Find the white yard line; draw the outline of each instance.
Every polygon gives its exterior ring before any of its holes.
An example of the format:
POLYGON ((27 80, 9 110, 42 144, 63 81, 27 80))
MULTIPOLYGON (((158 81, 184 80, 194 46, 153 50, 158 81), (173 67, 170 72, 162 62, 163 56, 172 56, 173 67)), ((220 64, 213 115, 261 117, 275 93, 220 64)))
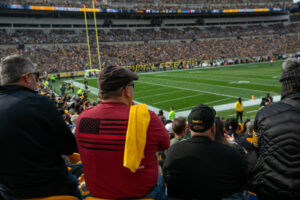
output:
POLYGON ((213 101, 205 102, 202 104, 209 104, 216 103, 222 101, 224 101, 229 99, 231 98, 226 98, 224 99, 217 100, 213 101))
POLYGON ((166 85, 164 88, 161 88, 157 89, 157 88, 150 90, 144 90, 135 92, 135 94, 145 93, 146 91, 146 93, 150 92, 154 92, 162 90, 164 90, 168 89, 166 85))
POLYGON ((136 98, 134 99, 137 100, 145 98, 153 97, 162 96, 168 94, 174 93, 178 93, 178 91, 172 91, 170 92, 162 93, 154 95, 150 95, 136 98))
MULTIPOLYGON (((214 106, 214 109, 217 111, 221 111, 230 110, 235 108, 235 103, 227 103, 229 104, 217 105, 219 106, 214 106)), ((203 91, 190 89, 171 86, 171 88, 194 91, 196 92, 200 92, 212 94, 221 96, 225 96, 230 97, 237 98, 239 97, 228 95, 220 94, 203 91)), ((261 101, 261 99, 254 99, 256 100, 251 100, 243 101, 244 108, 245 107, 259 105, 261 101)), ((187 117, 189 115, 190 111, 191 110, 185 110, 187 111, 176 112, 176 116, 178 117, 179 116, 187 117)), ((94 94, 97 95, 98 95, 98 88, 97 88, 90 86, 89 87, 89 91, 94 94)), ((74 86, 80 88, 84 89, 84 84, 74 81, 74 86)), ((147 105, 148 108, 156 113, 160 110, 160 108, 152 107, 154 106, 147 105)), ((280 100, 281 96, 274 96, 273 99, 274 102, 276 102, 280 100)), ((166 110, 164 114, 167 118, 169 113, 168 110, 167 112, 166 110)), ((160 86, 160 84, 148 83, 145 84, 158 85, 160 86)), ((139 104, 142 102, 134 101, 139 104)), ((66 81, 64 82, 68 82, 70 81, 66 81)), ((208 102, 207 102, 205 103, 210 103, 208 102)))
POLYGON ((196 95, 192 95, 179 98, 172 99, 172 98, 168 100, 157 102, 152 104, 155 105, 159 104, 173 101, 178 100, 180 100, 192 97, 204 95, 202 94, 198 94, 196 95))
POLYGON ((147 89, 147 88, 151 88, 153 86, 144 86, 140 87, 134 86, 140 90, 147 89))
MULTIPOLYGON (((212 101, 202 103, 206 105, 209 104, 216 103, 222 101, 224 101, 229 99, 231 98, 225 98, 223 99, 212 101)), ((190 109, 196 106, 194 105, 192 106, 190 106, 179 109, 178 111, 184 111, 188 109, 190 109)))
POLYGON ((223 96, 235 98, 239 98, 241 96, 235 96, 224 94, 211 92, 200 90, 185 88, 181 87, 173 86, 168 85, 168 86, 162 84, 152 83, 148 82, 140 81, 140 83, 144 83, 147 84, 160 86, 172 88, 183 90, 198 92, 207 93, 207 94, 211 94, 219 96, 223 96))
MULTIPOLYGON (((244 80, 239 79, 233 80, 232 78, 230 79, 225 75, 221 75, 220 77, 219 73, 216 77, 219 77, 217 78, 205 78, 207 77, 196 78, 193 76, 185 76, 187 75, 179 76, 174 76, 172 77, 183 78, 192 78, 194 80, 204 80, 221 81, 226 83, 230 82, 247 81, 253 85, 265 86, 280 87, 282 86, 276 85, 275 85, 271 83, 272 81, 278 83, 278 81, 273 81, 256 78, 243 78, 244 80), (259 82, 265 82, 263 83, 258 83, 257 80, 261 81, 259 82), (268 84, 266 84, 266 82, 271 82, 268 84)), ((241 85, 239 84, 233 83, 232 85, 241 85)))
MULTIPOLYGON (((215 85, 204 83, 196 83, 199 84, 202 86, 205 85, 210 86, 215 88, 219 87, 220 88, 226 88, 236 90, 240 90, 256 92, 265 93, 263 94, 270 92, 268 91, 261 90, 251 89, 237 87, 225 86, 219 85, 215 85)), ((172 80, 172 82, 176 82, 186 84, 186 82, 184 81, 172 80)), ((166 86, 164 87, 168 87, 170 86, 166 86)), ((195 82, 194 84, 196 84, 195 82)))

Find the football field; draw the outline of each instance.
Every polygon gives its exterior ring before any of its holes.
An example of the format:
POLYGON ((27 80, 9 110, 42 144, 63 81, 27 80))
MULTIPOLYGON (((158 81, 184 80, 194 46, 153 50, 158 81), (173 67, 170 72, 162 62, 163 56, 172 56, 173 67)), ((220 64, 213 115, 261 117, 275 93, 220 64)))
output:
MULTIPOLYGON (((236 102, 237 98, 241 97, 244 102, 251 101, 253 94, 257 102, 269 92, 272 96, 280 96, 280 83, 277 81, 281 73, 281 62, 275 62, 272 66, 268 63, 261 63, 214 67, 210 68, 200 68, 183 70, 167 71, 144 73, 139 73, 139 80, 135 81, 134 100, 140 103, 144 103, 154 108, 169 111, 170 106, 174 106, 177 113, 188 111, 197 104, 205 104, 211 106, 218 107, 236 102)), ((245 112, 254 115, 258 109, 259 105, 252 105, 246 108, 245 112)), ((232 115, 232 111, 227 111, 231 108, 217 110, 219 115, 224 116, 219 113, 224 113, 225 117, 232 115)), ((88 79, 89 88, 97 88, 97 79, 88 79)), ((77 82, 83 82, 81 79, 77 82)))

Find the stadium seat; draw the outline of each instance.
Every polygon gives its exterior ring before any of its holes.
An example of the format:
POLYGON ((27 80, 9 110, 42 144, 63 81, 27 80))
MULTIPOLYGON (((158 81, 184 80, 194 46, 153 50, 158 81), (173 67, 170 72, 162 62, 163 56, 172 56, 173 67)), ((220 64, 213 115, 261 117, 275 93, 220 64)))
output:
MULTIPOLYGON (((85 200, 111 200, 109 199, 105 199, 93 197, 86 197, 85 200)), ((143 198, 145 199, 141 198, 136 198, 138 199, 129 199, 132 200, 153 200, 155 199, 147 198, 143 198)))
POLYGON ((52 196, 40 198, 24 199, 27 200, 79 200, 78 198, 74 196, 63 195, 60 195, 56 196, 52 196))
POLYGON ((80 154, 78 153, 74 153, 71 155, 67 156, 70 161, 70 164, 76 164, 81 163, 80 154))

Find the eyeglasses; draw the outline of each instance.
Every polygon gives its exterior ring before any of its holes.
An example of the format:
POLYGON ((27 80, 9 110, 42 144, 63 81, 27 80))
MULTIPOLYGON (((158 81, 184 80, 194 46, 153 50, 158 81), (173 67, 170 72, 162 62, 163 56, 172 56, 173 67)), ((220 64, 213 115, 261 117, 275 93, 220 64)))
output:
POLYGON ((127 86, 132 86, 134 90, 134 82, 131 83, 127 84, 127 86))

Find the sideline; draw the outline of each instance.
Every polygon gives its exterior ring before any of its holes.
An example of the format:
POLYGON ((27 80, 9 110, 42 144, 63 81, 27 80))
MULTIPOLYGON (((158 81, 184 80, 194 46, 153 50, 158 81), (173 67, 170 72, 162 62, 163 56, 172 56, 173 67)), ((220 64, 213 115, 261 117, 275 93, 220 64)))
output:
MULTIPOLYGON (((235 103, 227 103, 229 104, 217 105, 219 106, 214 106, 214 109, 217 111, 224 111, 228 110, 235 109, 235 103)), ((261 99, 254 99, 256 100, 251 100, 243 101, 244 108, 245 107, 253 106, 255 105, 259 105, 261 101, 261 99)), ((176 112, 176 116, 179 117, 177 116, 187 117, 189 114, 191 109, 188 110, 179 112, 176 112)), ((98 88, 97 88, 90 86, 89 87, 89 91, 94 94, 97 95, 98 95, 98 88)), ((74 86, 78 87, 79 88, 84 89, 84 84, 78 82, 74 80, 74 86)), ((161 109, 148 105, 147 104, 148 109, 149 109, 157 113, 161 109)), ((274 96, 273 99, 274 102, 280 101, 281 97, 280 95, 278 96, 274 96)), ((169 113, 168 111, 164 111, 164 114, 166 118, 168 117, 169 113)), ((139 102, 135 100, 133 101, 140 105, 143 102, 139 102)), ((68 82, 70 81, 66 81, 64 82, 68 82)))
MULTIPOLYGON (((145 72, 136 72, 136 73, 145 75, 165 73, 179 72, 184 71, 204 70, 214 69, 230 67, 236 66, 251 65, 262 64, 271 63, 267 61, 266 62, 262 62, 246 63, 238 64, 226 65, 214 66, 196 67, 187 69, 183 69, 169 70, 163 71, 145 72)), ((272 64, 285 61, 283 60, 277 60, 273 62, 274 63, 272 64)), ((96 78, 98 77, 87 77, 87 79, 91 79, 96 78)), ((78 80, 85 80, 82 78, 78 78, 80 79, 75 79, 78 80)))
MULTIPOLYGON (((214 106, 214 109, 217 111, 224 111, 228 110, 235 109, 235 103, 227 103, 229 104, 217 105, 219 106, 214 106)), ((261 99, 254 99, 256 100, 251 100, 243 101, 244 108, 245 107, 247 107, 256 105, 260 105, 261 99)), ((181 116, 186 117, 190 112, 190 110, 186 110, 188 111, 177 112, 176 114, 177 116, 181 116)), ((273 102, 277 102, 280 101, 281 97, 280 95, 278 96, 274 96, 273 98, 273 102)))
MULTIPOLYGON (((228 65, 212 66, 200 67, 196 67, 187 69, 183 69, 169 70, 163 71, 147 72, 136 72, 139 74, 147 75, 147 74, 151 75, 150 74, 169 73, 176 72, 186 71, 201 70, 205 70, 214 69, 230 67, 237 66, 249 65, 262 64, 271 63, 267 61, 265 62, 260 62, 248 63, 236 64, 228 65)), ((277 60, 273 62, 273 64, 279 62, 283 62, 283 60, 277 60)))

